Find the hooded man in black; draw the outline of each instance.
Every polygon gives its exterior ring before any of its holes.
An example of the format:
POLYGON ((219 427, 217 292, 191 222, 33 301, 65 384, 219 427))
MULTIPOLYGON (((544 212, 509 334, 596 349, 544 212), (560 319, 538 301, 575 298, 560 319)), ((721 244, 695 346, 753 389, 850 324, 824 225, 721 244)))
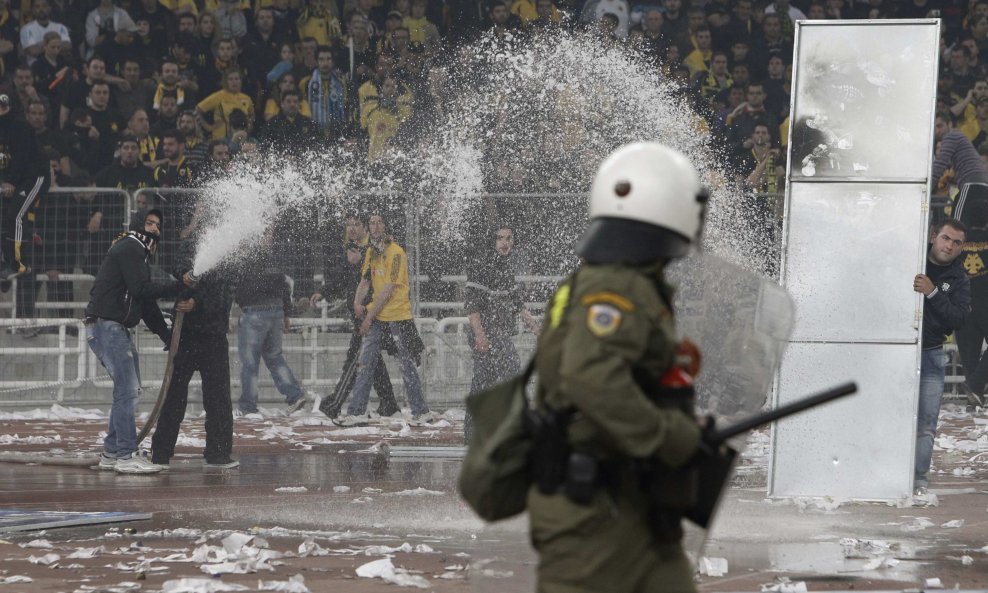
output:
MULTIPOLYGON (((189 381, 197 370, 202 380, 202 400, 205 413, 206 446, 203 454, 208 467, 235 468, 240 463, 232 459, 233 423, 229 353, 227 334, 235 287, 221 268, 203 274, 187 302, 192 308, 185 313, 180 340, 175 358, 172 379, 152 440, 152 462, 161 465, 169 465, 186 411, 189 381)), ((195 234, 182 244, 181 264, 176 276, 184 277, 191 270, 195 234)), ((195 217, 201 216, 201 211, 197 209, 195 217)))
MULTIPOLYGON (((465 291, 465 307, 470 324, 468 338, 473 354, 474 376, 471 385, 471 393, 477 393, 516 376, 520 371, 520 360, 512 338, 517 332, 517 318, 519 314, 531 332, 538 335, 538 326, 530 312, 525 308, 521 291, 511 267, 510 255, 514 245, 514 234, 510 225, 504 224, 496 229, 493 235, 493 253, 490 249, 490 243, 485 244, 468 270, 465 291)), ((472 418, 468 415, 465 419, 465 435, 468 441, 472 432, 472 418)))
POLYGON ((159 336, 167 348, 172 337, 155 300, 159 298, 177 296, 184 286, 194 285, 190 277, 166 284, 152 283, 148 260, 155 250, 160 237, 163 217, 159 210, 152 209, 125 234, 116 240, 109 250, 96 276, 85 318, 88 344, 107 371, 114 383, 108 431, 99 463, 99 469, 138 474, 156 473, 162 469, 141 456, 137 448, 135 416, 136 407, 141 388, 138 353, 131 331, 142 319, 152 332, 159 336))
POLYGON ((0 199, 3 203, 0 232, 0 280, 10 280, 29 271, 30 267, 22 261, 21 249, 24 233, 24 220, 33 221, 33 212, 49 184, 48 160, 40 153, 34 131, 23 119, 18 118, 11 108, 10 97, 3 92, 0 96, 0 199))

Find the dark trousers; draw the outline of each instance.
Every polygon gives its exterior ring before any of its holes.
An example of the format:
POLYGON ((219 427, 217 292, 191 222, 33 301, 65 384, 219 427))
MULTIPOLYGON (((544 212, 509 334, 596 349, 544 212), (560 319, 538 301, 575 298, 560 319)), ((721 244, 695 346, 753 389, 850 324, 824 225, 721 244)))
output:
POLYGON ((975 306, 969 314, 963 327, 957 330, 955 336, 958 349, 964 369, 966 382, 974 393, 983 394, 988 383, 988 354, 982 356, 982 346, 988 334, 988 306, 975 306))
POLYGON ((233 429, 229 353, 229 347, 226 335, 212 335, 198 336, 183 333, 176 356, 172 379, 152 440, 152 459, 156 462, 165 462, 173 456, 180 427, 185 415, 188 396, 188 385, 194 373, 198 371, 202 380, 202 395, 205 414, 206 447, 203 454, 207 462, 220 462, 229 457, 232 451, 233 429))
MULTIPOLYGON (((362 338, 357 329, 360 325, 356 324, 352 334, 343 368, 343 372, 337 384, 331 397, 321 407, 322 411, 332 418, 338 416, 355 383, 358 366, 357 361, 362 343, 362 338)), ((401 410, 396 400, 388 372, 381 355, 379 351, 377 355, 379 359, 373 379, 373 387, 378 396, 379 402, 377 411, 380 416, 389 416, 401 410)))

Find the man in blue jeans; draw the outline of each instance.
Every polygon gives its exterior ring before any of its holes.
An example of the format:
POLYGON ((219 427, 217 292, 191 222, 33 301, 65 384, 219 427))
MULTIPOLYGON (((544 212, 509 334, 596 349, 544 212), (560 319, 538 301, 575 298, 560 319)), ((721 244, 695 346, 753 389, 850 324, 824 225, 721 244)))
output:
MULTIPOLYGON (((183 281, 166 284, 151 282, 148 258, 155 252, 160 236, 163 218, 160 210, 152 209, 146 213, 142 221, 134 223, 128 233, 117 239, 110 248, 96 276, 85 318, 88 344, 113 380, 113 396, 107 433, 98 465, 99 469, 131 474, 150 474, 162 471, 162 467, 145 459, 137 450, 135 413, 141 387, 138 352, 132 336, 133 328, 142 320, 168 347, 172 333, 165 323, 155 299, 178 295, 184 284, 192 287, 193 283, 187 275, 183 281)), ((177 308, 182 311, 191 309, 186 302, 180 301, 177 308)))
POLYGON ((358 330, 363 339, 359 355, 357 375, 346 417, 332 419, 338 426, 363 426, 370 422, 366 410, 377 366, 382 363, 380 352, 387 338, 392 340, 399 360, 406 394, 412 413, 411 424, 421 425, 433 422, 435 418, 424 399, 420 378, 416 368, 418 359, 424 348, 414 323, 409 295, 408 261, 405 252, 392 238, 382 215, 373 213, 368 219, 370 239, 361 270, 361 280, 354 297, 353 305, 356 317, 362 320, 358 330), (365 298, 373 288, 372 301, 364 307, 365 298))
POLYGON ((970 284, 962 262, 959 258, 967 229, 960 221, 948 220, 934 226, 931 235, 925 274, 915 275, 913 290, 924 295, 922 349, 914 485, 914 495, 926 496, 935 435, 944 387, 945 367, 944 340, 951 333, 962 326, 970 307, 970 284))
POLYGON ((293 307, 290 281, 277 263, 272 252, 274 245, 273 232, 269 230, 265 234, 257 252, 240 267, 235 299, 242 312, 239 322, 238 353, 241 365, 241 396, 238 403, 238 415, 257 413, 259 364, 262 359, 270 372, 278 390, 286 399, 288 414, 295 413, 313 400, 306 393, 288 365, 282 350, 283 331, 288 327, 288 317, 293 307))

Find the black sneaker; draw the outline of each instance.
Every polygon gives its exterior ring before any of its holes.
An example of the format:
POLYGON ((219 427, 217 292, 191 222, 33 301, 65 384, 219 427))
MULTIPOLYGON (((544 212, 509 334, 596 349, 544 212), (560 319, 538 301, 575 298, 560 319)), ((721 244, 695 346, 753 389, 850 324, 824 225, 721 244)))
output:
POLYGON ((231 469, 239 467, 240 462, 230 457, 211 460, 207 459, 204 464, 204 468, 217 469, 231 469))
POLYGON ((975 392, 966 381, 959 384, 959 390, 966 396, 968 405, 984 407, 984 395, 975 392))

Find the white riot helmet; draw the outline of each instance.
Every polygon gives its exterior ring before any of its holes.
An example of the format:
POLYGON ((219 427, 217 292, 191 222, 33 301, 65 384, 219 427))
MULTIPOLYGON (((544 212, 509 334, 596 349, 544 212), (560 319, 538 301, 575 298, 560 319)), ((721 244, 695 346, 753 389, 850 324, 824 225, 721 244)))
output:
POLYGON ((601 164, 593 183, 590 200, 590 225, 577 247, 577 253, 590 263, 644 263, 664 258, 682 257, 688 253, 690 245, 700 239, 708 195, 701 184, 696 170, 683 154, 659 143, 642 142, 626 145, 616 150, 601 164))

